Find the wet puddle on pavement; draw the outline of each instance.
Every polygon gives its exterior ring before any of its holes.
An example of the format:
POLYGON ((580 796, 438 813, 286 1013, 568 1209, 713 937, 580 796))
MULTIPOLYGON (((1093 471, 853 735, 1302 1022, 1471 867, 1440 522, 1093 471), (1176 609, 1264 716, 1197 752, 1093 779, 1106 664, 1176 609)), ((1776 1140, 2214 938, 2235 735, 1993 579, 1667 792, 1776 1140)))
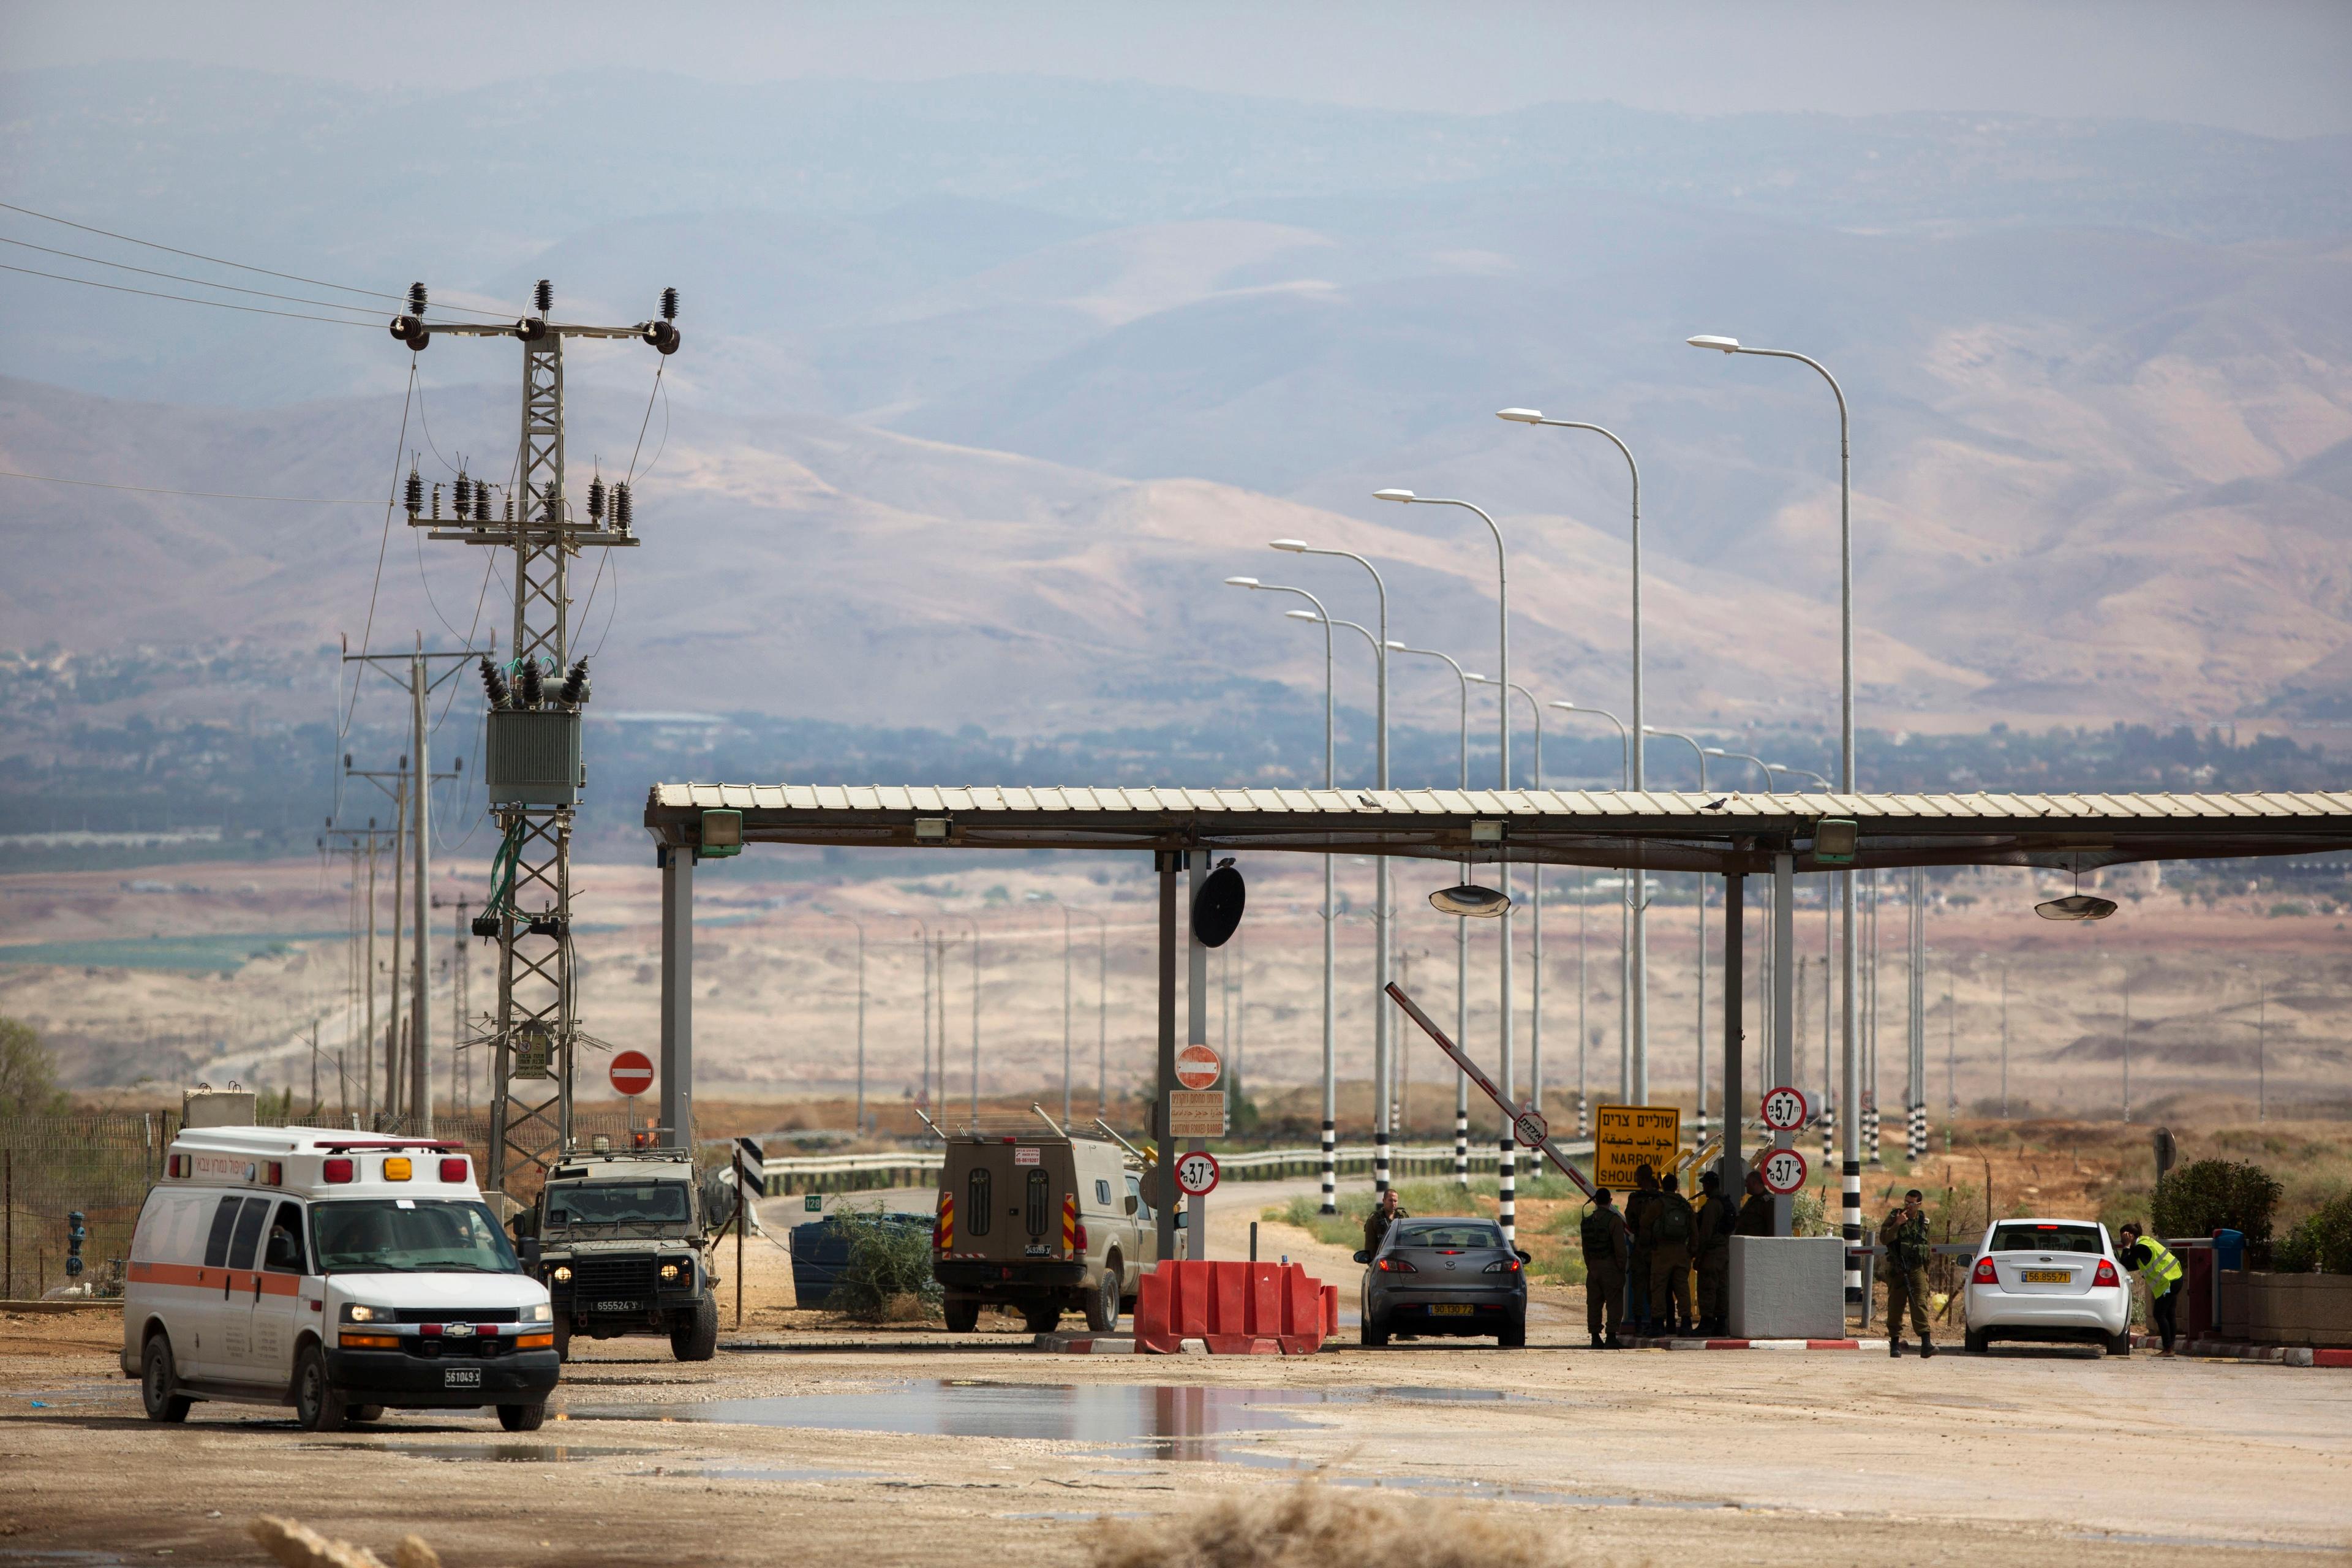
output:
POLYGON ((640 1456, 660 1451, 645 1447, 603 1447, 525 1441, 455 1443, 395 1442, 359 1442, 306 1443, 303 1447, 388 1454, 446 1462, 561 1463, 607 1458, 640 1456))
POLYGON ((1026 1384, 931 1380, 892 1384, 866 1393, 790 1395, 664 1405, 582 1405, 550 1413, 558 1420, 706 1423, 956 1436, 995 1436, 1099 1444, 1106 1457, 1219 1462, 1264 1462, 1249 1453, 1255 1435, 1285 1430, 1310 1430, 1320 1425, 1278 1408, 1360 1404, 1383 1399, 1404 1403, 1496 1403, 1511 1396, 1500 1390, 1421 1387, 1322 1389, 1261 1387, 1026 1384))

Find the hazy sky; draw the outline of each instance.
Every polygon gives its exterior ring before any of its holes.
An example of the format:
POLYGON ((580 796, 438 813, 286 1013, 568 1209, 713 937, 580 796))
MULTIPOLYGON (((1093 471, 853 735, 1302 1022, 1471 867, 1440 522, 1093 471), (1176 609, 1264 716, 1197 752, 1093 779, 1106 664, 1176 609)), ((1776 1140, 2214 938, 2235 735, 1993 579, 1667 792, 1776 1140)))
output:
POLYGON ((0 0, 0 55, 12 68, 148 58, 227 64, 356 81, 464 86, 588 65, 636 64, 721 80, 772 80, 809 75, 908 80, 990 71, 1135 80, 1280 98, 1477 112, 1547 101, 1604 100, 1675 111, 1965 110, 2169 119, 2288 137, 2352 131, 2352 5, 2344 0, 1960 0, 1937 5, 1791 0, 1782 4, 1402 4, 1388 0, 1294 4, 984 4, 934 0, 647 7, 637 0, 510 5, 414 0, 397 6, 136 0, 58 5, 52 0, 0 0))

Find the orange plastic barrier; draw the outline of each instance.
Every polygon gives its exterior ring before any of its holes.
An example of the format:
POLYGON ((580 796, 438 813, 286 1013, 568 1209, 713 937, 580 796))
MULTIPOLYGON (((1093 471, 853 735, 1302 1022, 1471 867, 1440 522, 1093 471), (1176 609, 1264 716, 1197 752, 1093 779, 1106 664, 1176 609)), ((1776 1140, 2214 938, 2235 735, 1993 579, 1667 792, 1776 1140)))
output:
POLYGON ((1274 1353, 1310 1355, 1337 1327, 1337 1289, 1310 1278, 1298 1264, 1166 1260, 1141 1280, 1133 1316, 1138 1349, 1161 1353, 1177 1353, 1185 1339, 1200 1339, 1213 1354, 1274 1353))

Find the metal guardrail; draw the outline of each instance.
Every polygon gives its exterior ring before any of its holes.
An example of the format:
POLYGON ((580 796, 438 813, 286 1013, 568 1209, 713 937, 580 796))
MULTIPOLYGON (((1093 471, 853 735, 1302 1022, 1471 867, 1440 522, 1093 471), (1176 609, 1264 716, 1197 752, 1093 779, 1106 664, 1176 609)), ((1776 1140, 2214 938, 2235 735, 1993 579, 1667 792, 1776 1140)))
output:
MULTIPOLYGON (((858 1153, 770 1158, 763 1164, 764 1191, 772 1197, 786 1192, 838 1191, 928 1184, 945 1165, 944 1151, 934 1148, 858 1153)), ((1221 1170, 1229 1180, 1270 1180, 1319 1173, 1321 1150, 1309 1147, 1234 1152, 1218 1156, 1221 1170)), ((1391 1170, 1398 1174, 1445 1173, 1454 1170, 1455 1151, 1451 1143, 1391 1147, 1391 1170)), ((1368 1145, 1339 1147, 1334 1152, 1335 1167, 1343 1173, 1367 1173, 1372 1169, 1374 1147, 1368 1145)), ((1475 1142, 1466 1156, 1472 1171, 1493 1172, 1500 1152, 1489 1140, 1483 1148, 1475 1142)), ((1590 1155, 1594 1145, 1589 1141, 1558 1145, 1570 1155, 1590 1155)))

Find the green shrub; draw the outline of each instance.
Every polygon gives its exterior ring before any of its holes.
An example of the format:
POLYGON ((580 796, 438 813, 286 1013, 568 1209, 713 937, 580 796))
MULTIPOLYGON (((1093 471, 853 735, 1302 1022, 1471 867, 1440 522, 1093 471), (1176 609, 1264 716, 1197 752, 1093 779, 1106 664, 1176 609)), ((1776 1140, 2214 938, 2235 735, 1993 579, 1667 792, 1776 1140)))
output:
POLYGON ((2251 1248, 2265 1250, 2273 1236, 2275 1211, 2283 1195, 2282 1184, 2259 1164, 2205 1159, 2175 1169, 2158 1184, 2151 1205, 2151 1221, 2158 1236, 2201 1237, 2223 1227, 2242 1232, 2251 1248))
POLYGON ((2272 1270, 2281 1273, 2305 1274, 2317 1270, 2319 1251, 2318 1215, 2315 1215, 2291 1228, 2274 1242, 2272 1251, 2272 1270))
POLYGON ((846 1233, 849 1244, 846 1263, 827 1304, 834 1310, 866 1321, 887 1320, 896 1304, 911 1296, 928 1308, 939 1302, 942 1293, 933 1275, 929 1231, 925 1227, 867 1211, 837 1211, 833 1220, 846 1233))
POLYGON ((2314 1254, 2313 1263, 2319 1272, 2334 1275, 2352 1275, 2352 1191, 2347 1191, 2322 1205, 2296 1227, 2295 1236, 2307 1237, 2314 1254))
POLYGON ((1826 1219, 1825 1203, 1819 1189, 1807 1188, 1800 1191, 1793 1197, 1791 1215, 1792 1235, 1799 1237, 1822 1237, 1832 1234, 1826 1219))

